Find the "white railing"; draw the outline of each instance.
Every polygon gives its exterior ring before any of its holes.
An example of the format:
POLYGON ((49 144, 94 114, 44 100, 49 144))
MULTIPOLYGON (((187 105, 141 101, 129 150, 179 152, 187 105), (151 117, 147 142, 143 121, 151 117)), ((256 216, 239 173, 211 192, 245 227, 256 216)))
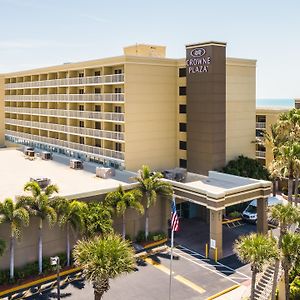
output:
POLYGON ((256 157, 261 158, 265 158, 266 156, 266 152, 264 151, 256 151, 256 157))
POLYGON ((35 95, 5 95, 5 101, 15 101, 44 102, 59 102, 57 101, 66 102, 124 102, 124 93, 111 93, 107 94, 57 94, 35 95))
POLYGON ((27 114, 34 115, 51 116, 71 118, 91 119, 96 120, 105 120, 109 121, 124 122, 124 113, 99 112, 85 111, 66 110, 56 109, 31 108, 23 107, 5 107, 5 113, 27 114))
POLYGON ((12 137, 19 138, 19 143, 22 143, 22 139, 45 144, 51 146, 56 146, 67 149, 71 150, 75 150, 104 157, 112 158, 120 160, 124 160, 124 153, 108 149, 101 148, 77 143, 65 141, 53 138, 45 137, 26 133, 13 131, 9 130, 6 130, 5 134, 12 137))
POLYGON ((84 128, 72 126, 57 124, 41 122, 29 121, 25 120, 21 120, 6 118, 4 123, 11 125, 22 126, 31 128, 44 129, 50 130, 58 132, 69 133, 77 135, 82 135, 94 137, 114 140, 123 141, 124 139, 124 132, 117 132, 101 130, 89 128, 84 128))
POLYGON ((112 83, 124 83, 124 74, 115 74, 113 75, 94 76, 84 77, 78 77, 70 78, 56 79, 37 81, 33 81, 13 83, 9 83, 5 84, 5 89, 31 88, 48 87, 56 86, 89 85, 105 84, 112 83))
POLYGON ((266 123, 264 122, 256 122, 256 128, 259 129, 265 129, 266 127, 266 123))

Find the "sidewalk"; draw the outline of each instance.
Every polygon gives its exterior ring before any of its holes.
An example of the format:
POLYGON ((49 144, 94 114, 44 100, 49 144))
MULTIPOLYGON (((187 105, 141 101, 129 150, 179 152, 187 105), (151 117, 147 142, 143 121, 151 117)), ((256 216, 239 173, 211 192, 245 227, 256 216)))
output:
POLYGON ((216 298, 214 299, 217 300, 237 300, 248 299, 249 296, 250 298, 250 294, 251 280, 247 280, 239 287, 227 293, 216 298))

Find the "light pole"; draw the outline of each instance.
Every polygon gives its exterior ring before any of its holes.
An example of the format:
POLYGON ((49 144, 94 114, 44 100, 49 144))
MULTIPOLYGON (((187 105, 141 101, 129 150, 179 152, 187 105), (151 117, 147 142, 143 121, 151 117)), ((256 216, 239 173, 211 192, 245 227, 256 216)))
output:
POLYGON ((56 257, 50 257, 50 263, 51 265, 56 266, 57 274, 57 299, 60 300, 60 277, 59 273, 60 269, 60 260, 58 256, 54 256, 56 257))

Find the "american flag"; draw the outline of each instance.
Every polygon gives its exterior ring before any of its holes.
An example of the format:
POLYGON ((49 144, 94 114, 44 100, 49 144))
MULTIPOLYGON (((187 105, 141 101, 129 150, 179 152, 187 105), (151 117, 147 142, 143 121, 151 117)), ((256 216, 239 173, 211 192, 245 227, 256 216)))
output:
POLYGON ((177 215, 176 208, 175 198, 173 198, 171 208, 172 208, 171 215, 171 227, 172 231, 177 232, 179 229, 179 220, 177 215))

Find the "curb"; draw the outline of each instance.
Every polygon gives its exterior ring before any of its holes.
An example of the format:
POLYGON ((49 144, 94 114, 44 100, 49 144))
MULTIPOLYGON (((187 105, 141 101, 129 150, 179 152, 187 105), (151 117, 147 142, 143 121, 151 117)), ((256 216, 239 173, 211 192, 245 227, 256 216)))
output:
MULTIPOLYGON (((29 288, 36 285, 41 284, 45 282, 50 281, 54 279, 56 279, 57 275, 55 274, 53 274, 34 281, 29 282, 22 285, 16 286, 14 287, 0 292, 0 297, 3 296, 7 295, 14 292, 24 289, 29 288)), ((61 277, 62 276, 69 275, 69 274, 77 272, 81 270, 81 268, 77 267, 59 273, 61 277)))
POLYGON ((151 243, 146 245, 144 248, 144 249, 148 249, 162 244, 166 243, 168 239, 167 238, 154 242, 151 243))
POLYGON ((237 284, 237 285, 232 286, 218 293, 217 293, 214 295, 207 298, 205 299, 207 300, 211 300, 223 295, 241 286, 237 284))

